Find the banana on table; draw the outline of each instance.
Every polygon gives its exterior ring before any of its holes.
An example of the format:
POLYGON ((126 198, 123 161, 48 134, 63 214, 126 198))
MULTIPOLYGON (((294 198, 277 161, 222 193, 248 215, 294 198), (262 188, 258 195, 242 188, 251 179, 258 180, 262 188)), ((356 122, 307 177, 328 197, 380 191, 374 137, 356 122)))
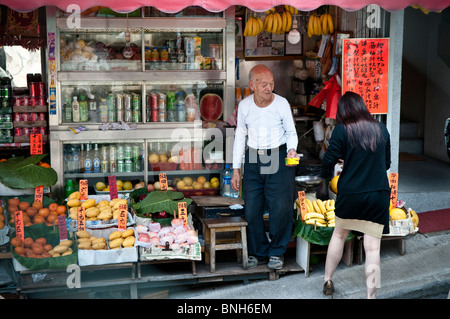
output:
MULTIPOLYGON (((323 201, 319 199, 311 201, 311 200, 305 197, 305 201, 307 209, 307 213, 304 217, 303 220, 305 224, 318 226, 321 227, 335 227, 335 200, 330 199, 323 201)), ((296 202, 299 208, 298 200, 296 202)))

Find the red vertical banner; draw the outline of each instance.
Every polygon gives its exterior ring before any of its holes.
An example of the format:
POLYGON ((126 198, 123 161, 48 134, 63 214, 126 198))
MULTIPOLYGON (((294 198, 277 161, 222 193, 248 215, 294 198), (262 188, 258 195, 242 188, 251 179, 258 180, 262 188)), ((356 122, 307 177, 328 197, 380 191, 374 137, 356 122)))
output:
POLYGON ((397 204, 398 190, 398 173, 390 173, 389 176, 389 185, 391 189, 391 197, 390 195, 391 203, 393 208, 396 208, 397 204))
POLYGON ((21 210, 17 210, 14 214, 15 225, 16 233, 16 237, 20 238, 22 241, 23 242, 25 237, 24 236, 24 230, 23 213, 21 210))
POLYGON ((342 58, 342 92, 352 91, 360 95, 363 99, 370 113, 375 114, 386 114, 388 111, 388 82, 389 42, 389 38, 364 38, 360 39, 351 38, 349 39, 343 39, 342 58))
POLYGON ((127 215, 128 205, 126 204, 120 204, 118 210, 119 208, 118 224, 118 228, 121 230, 126 230, 127 222, 127 215))

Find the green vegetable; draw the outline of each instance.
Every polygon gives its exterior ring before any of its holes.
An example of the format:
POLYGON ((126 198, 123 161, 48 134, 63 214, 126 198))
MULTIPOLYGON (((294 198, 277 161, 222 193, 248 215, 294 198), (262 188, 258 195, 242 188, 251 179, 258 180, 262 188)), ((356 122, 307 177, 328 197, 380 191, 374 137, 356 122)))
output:
POLYGON ((164 191, 155 190, 149 193, 141 202, 136 205, 136 214, 141 217, 146 217, 145 214, 158 212, 165 211, 169 214, 172 215, 174 211, 178 211, 178 202, 186 202, 188 207, 193 200, 189 198, 185 198, 183 193, 170 190, 164 191))
POLYGON ((6 186, 13 189, 24 189, 35 188, 39 186, 51 186, 55 185, 58 179, 56 171, 52 168, 41 167, 37 164, 48 154, 42 154, 38 155, 34 155, 26 158, 22 156, 20 157, 13 157, 4 162, 0 162, 0 182, 6 186))

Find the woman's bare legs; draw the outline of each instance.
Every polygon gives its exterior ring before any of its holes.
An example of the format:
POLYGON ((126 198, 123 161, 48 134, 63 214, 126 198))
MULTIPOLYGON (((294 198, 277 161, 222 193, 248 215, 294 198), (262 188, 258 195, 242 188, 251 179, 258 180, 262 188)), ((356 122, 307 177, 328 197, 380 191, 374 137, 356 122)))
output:
POLYGON ((334 231, 329 243, 327 253, 326 260, 324 277, 324 281, 332 280, 333 275, 339 263, 342 258, 345 242, 348 236, 350 231, 348 230, 337 227, 335 227, 334 231))
POLYGON ((381 240, 382 239, 365 234, 364 237, 364 249, 366 258, 365 265, 365 269, 367 292, 367 299, 375 299, 377 290, 380 286, 380 250, 381 240))

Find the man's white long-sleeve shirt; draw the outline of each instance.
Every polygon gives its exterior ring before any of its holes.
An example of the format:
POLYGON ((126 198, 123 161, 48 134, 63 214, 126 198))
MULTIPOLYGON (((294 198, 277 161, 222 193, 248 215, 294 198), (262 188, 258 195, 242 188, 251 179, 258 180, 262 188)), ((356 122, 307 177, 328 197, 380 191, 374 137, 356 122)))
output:
POLYGON ((248 135, 247 145, 254 149, 269 149, 276 148, 283 144, 287 144, 287 150, 293 149, 296 150, 298 142, 297 134, 292 114, 289 103, 284 97, 274 94, 274 98, 271 104, 265 107, 258 107, 254 102, 254 96, 253 94, 239 102, 237 121, 233 151, 233 169, 239 169, 245 149, 246 136, 248 135))

